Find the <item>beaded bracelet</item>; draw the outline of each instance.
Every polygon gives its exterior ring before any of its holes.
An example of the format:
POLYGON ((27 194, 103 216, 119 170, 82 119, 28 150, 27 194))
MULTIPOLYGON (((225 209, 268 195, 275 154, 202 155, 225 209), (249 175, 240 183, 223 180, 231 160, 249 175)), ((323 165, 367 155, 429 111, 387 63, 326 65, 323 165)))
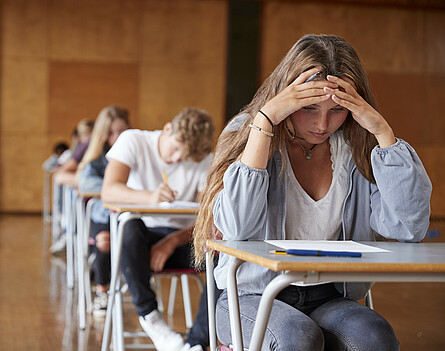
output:
POLYGON ((251 124, 249 124, 249 127, 259 131, 266 135, 266 136, 273 137, 274 135, 274 134, 263 129, 255 125, 251 124))
POLYGON ((263 111, 259 110, 259 114, 260 112, 268 121, 272 127, 273 129, 274 125, 270 119, 263 111))

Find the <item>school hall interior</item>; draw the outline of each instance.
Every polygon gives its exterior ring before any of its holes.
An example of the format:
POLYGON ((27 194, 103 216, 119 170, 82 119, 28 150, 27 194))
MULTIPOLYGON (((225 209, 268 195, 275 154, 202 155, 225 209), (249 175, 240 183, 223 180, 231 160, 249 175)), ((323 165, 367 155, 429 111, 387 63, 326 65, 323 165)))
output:
MULTIPOLYGON (((132 128, 158 130, 185 106, 195 106, 208 111, 214 120, 217 138, 228 120, 250 101, 256 90, 295 42, 304 34, 334 34, 345 38, 357 51, 363 62, 380 110, 398 136, 409 142, 419 155, 433 184, 430 228, 423 242, 445 242, 445 148, 443 108, 445 93, 445 2, 441 0, 342 0, 338 1, 260 0, 243 1, 211 0, 0 0, 0 351, 27 350, 101 350, 104 320, 87 315, 85 330, 78 327, 77 287, 68 288, 66 279, 67 261, 65 255, 53 256, 49 250, 52 240, 50 223, 44 213, 44 172, 41 165, 59 141, 69 141, 74 126, 83 118, 95 119, 102 108, 111 104, 128 108, 132 128)), ((402 350, 445 350, 445 283, 377 283, 372 289, 374 309, 389 321, 398 336, 402 350)), ((173 316, 168 318, 175 330, 186 333, 181 291, 178 287, 173 316)), ((124 329, 141 331, 134 308, 126 294, 124 298, 124 329)), ((192 311, 196 314, 199 294, 197 285, 191 280, 192 311)), ((164 303, 168 301, 170 279, 161 279, 164 303)), ((147 343, 148 338, 138 337, 135 343, 147 343)))

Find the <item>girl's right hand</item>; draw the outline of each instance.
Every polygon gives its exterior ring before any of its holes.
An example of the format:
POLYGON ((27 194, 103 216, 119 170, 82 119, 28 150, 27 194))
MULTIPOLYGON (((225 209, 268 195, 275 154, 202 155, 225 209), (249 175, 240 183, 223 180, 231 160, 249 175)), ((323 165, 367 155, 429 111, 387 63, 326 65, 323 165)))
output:
POLYGON ((327 100, 331 97, 323 89, 327 87, 334 89, 338 88, 338 84, 324 80, 317 80, 306 82, 306 80, 321 69, 316 67, 302 73, 287 87, 265 104, 261 109, 272 121, 274 125, 277 125, 293 113, 298 110, 306 106, 319 103, 327 100))

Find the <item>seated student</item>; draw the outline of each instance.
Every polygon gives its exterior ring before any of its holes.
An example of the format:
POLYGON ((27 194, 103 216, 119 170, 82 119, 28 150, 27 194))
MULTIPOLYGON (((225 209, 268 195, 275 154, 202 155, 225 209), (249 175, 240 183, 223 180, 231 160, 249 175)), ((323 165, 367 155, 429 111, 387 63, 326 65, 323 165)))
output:
MULTIPOLYGON (((387 238, 413 242, 421 241, 429 226, 431 183, 417 154, 408 143, 395 137, 389 123, 376 109, 365 71, 354 49, 342 37, 307 35, 298 41, 259 89, 254 98, 228 126, 219 139, 195 227, 196 262, 202 261, 205 253, 205 240, 212 237, 212 227, 216 227, 226 240, 306 239, 315 240, 375 240, 376 232, 387 238)), ((365 296, 371 283, 325 283, 310 285, 299 282, 282 290, 274 300, 262 350, 399 350, 399 342, 390 324, 376 312, 355 301, 365 296)), ((237 272, 241 321, 244 345, 248 347, 259 302, 265 287, 279 273, 245 262, 237 272)), ((215 279, 219 288, 224 289, 216 305, 216 322, 218 338, 224 344, 231 344, 226 279, 230 256, 221 254, 215 272, 215 279)))
MULTIPOLYGON (((141 203, 158 203, 166 201, 171 202, 175 200, 196 201, 198 193, 203 189, 211 159, 212 137, 214 129, 211 117, 203 111, 192 108, 185 108, 170 122, 165 124, 162 130, 152 131, 130 130, 123 132, 106 156, 109 162, 105 172, 102 190, 102 199, 106 202, 141 203), (164 183, 163 172, 167 175, 168 184, 164 183)), ((152 340, 157 350, 180 350, 183 346, 183 338, 166 324, 161 313, 157 309, 155 294, 150 286, 151 272, 158 272, 166 268, 191 268, 190 245, 193 221, 186 219, 178 219, 162 217, 156 218, 151 217, 128 222, 125 231, 122 258, 122 270, 129 288, 142 327, 152 340)))
MULTIPOLYGON (((77 168, 88 146, 89 141, 94 124, 94 122, 87 119, 82 119, 77 126, 77 135, 79 142, 78 142, 74 151, 70 158, 57 168, 54 179, 56 183, 60 185, 67 184, 74 184, 76 181, 76 174, 77 168)), ((50 248, 50 252, 55 255, 62 253, 66 248, 66 237, 64 233, 66 225, 64 222, 64 218, 61 218, 62 230, 59 236, 50 248)), ((59 205, 60 210, 62 207, 62 192, 59 190, 59 198, 55 200, 59 205)))
MULTIPOLYGON (((109 106, 102 109, 97 117, 89 144, 84 156, 78 168, 77 172, 80 177, 79 182, 79 190, 88 193, 100 193, 105 170, 108 162, 104 156, 114 144, 120 134, 129 128, 128 112, 125 108, 109 106)), ((109 210, 103 208, 101 201, 94 203, 91 214, 91 227, 90 236, 93 238, 95 258, 92 266, 93 274, 93 278, 96 284, 96 294, 93 305, 93 316, 98 317, 102 317, 106 315, 108 296, 107 292, 109 287, 110 277, 110 243, 109 210)))
POLYGON ((58 142, 54 147, 54 152, 43 162, 42 167, 43 170, 50 172, 56 169, 60 164, 59 162, 60 158, 65 151, 69 150, 68 146, 63 142, 58 142))
POLYGON ((79 164, 81 161, 88 147, 89 142, 94 125, 94 121, 83 119, 78 123, 77 128, 79 142, 76 147, 70 159, 63 164, 58 169, 56 173, 56 181, 61 184, 66 184, 75 181, 76 172, 79 164))

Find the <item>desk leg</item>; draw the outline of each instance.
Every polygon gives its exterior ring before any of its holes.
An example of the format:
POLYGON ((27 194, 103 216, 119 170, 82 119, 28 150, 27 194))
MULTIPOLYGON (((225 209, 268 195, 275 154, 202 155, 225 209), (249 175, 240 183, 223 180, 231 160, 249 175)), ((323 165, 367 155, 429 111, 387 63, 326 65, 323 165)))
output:
POLYGON ((251 351, 259 351, 262 345, 266 328, 269 318, 273 302, 275 298, 280 291, 294 282, 300 280, 304 280, 305 276, 305 273, 295 272, 287 272, 289 273, 282 274, 276 277, 268 284, 263 293, 260 302, 254 327, 251 341, 249 349, 251 351))
POLYGON ((94 203, 100 200, 99 198, 90 198, 86 205, 85 214, 85 234, 82 242, 83 248, 83 269, 84 267, 83 276, 85 289, 86 307, 86 311, 91 314, 92 308, 91 285, 90 280, 90 273, 88 261, 89 255, 89 241, 91 221, 91 217, 92 207, 94 203))
POLYGON ((53 175, 52 180, 53 191, 52 194, 52 212, 51 216, 52 224, 52 244, 54 244, 56 240, 60 237, 60 210, 59 206, 60 206, 59 200, 61 195, 59 191, 59 185, 56 181, 55 179, 55 175, 53 175))
POLYGON ((75 214, 73 213, 72 192, 71 188, 67 186, 64 186, 64 203, 65 205, 64 209, 64 213, 66 220, 66 248, 67 270, 67 288, 74 288, 74 250, 73 243, 74 231, 74 227, 73 223, 75 214))
POLYGON ((238 295, 236 276, 236 272, 239 267, 244 261, 237 258, 233 258, 229 266, 227 278, 227 286, 229 309, 230 321, 232 340, 235 351, 243 351, 243 345, 240 315, 238 295))
POLYGON ((125 226, 128 221, 136 218, 140 218, 140 215, 136 214, 130 214, 118 224, 118 213, 111 213, 110 217, 111 271, 110 294, 107 309, 101 351, 107 351, 109 346, 111 325, 111 321, 113 318, 113 350, 124 350, 123 333, 122 324, 123 326, 122 315, 122 305, 120 289, 120 265, 123 242, 123 238, 125 226))
POLYGON ((85 299, 86 295, 84 275, 84 247, 83 243, 85 239, 85 224, 84 203, 85 199, 81 196, 78 196, 76 200, 77 214, 77 253, 76 257, 78 273, 77 277, 78 279, 78 303, 79 325, 79 329, 85 329, 86 325, 86 312, 85 299))
POLYGON ((206 252, 206 276, 207 294, 209 329, 210 351, 216 351, 217 344, 216 337, 215 309, 216 305, 215 298, 215 289, 213 275, 213 261, 212 257, 211 252, 206 252))

